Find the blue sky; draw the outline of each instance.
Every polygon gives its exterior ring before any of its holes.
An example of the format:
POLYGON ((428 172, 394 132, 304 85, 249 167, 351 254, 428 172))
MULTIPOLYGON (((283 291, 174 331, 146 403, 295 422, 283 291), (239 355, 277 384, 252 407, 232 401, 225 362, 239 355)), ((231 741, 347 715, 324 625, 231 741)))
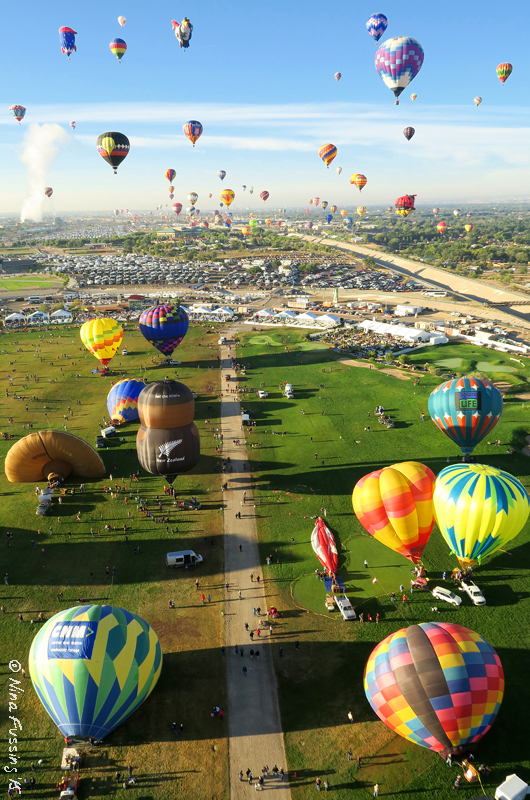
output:
POLYGON ((55 211, 115 208, 148 209, 167 201, 166 168, 177 169, 175 199, 184 203, 188 192, 197 191, 201 210, 211 209, 222 187, 236 191, 234 210, 251 206, 270 213, 279 206, 303 205, 315 194, 342 207, 389 205, 402 193, 418 193, 418 205, 530 198, 530 110, 525 42, 527 3, 512 0, 508 8, 489 0, 435 4, 427 0, 323 3, 312 0, 273 0, 265 5, 238 1, 185 3, 123 1, 100 4, 63 2, 8 4, 3 10, 0 55, 3 76, 0 124, 0 212, 18 212, 33 183, 53 186, 55 211), (364 25, 373 12, 384 12, 390 20, 385 38, 406 35, 420 40, 425 52, 425 65, 397 105, 373 66, 376 47, 364 25), (57 153, 46 167, 23 163, 24 139, 34 124, 60 124, 66 133, 57 142, 57 153), (98 133, 115 129, 131 139, 131 151, 115 177, 94 148, 98 133), (188 15, 195 27, 189 51, 180 51, 170 21, 188 15), (78 50, 69 60, 60 51, 58 30, 63 24, 76 29, 78 50), (193 117, 204 124, 204 133, 194 149, 184 137, 181 125, 193 117), (318 157, 318 147, 328 141, 338 146, 338 156, 328 171, 318 157), (118 35, 125 39, 129 48, 120 65, 109 50, 109 41, 118 35), (515 70, 503 87, 494 73, 500 61, 511 61, 515 70), (369 181, 361 194, 348 183, 352 172, 363 172, 369 181), (6 109, 17 102, 28 108, 20 127, 6 109), (408 124, 416 128, 416 136, 408 143, 401 132, 408 124), (266 205, 258 197, 262 188, 271 192, 266 205), (242 183, 255 188, 253 197, 241 190, 242 183), (123 31, 116 20, 119 14, 128 18, 123 31), (484 98, 479 109, 472 104, 475 94, 484 98), (220 168, 228 172, 223 184, 216 176, 220 168), (74 118, 78 126, 73 134, 67 124, 74 118), (419 95, 414 105, 409 98, 412 90, 419 95), (343 72, 340 83, 333 78, 335 71, 343 72), (343 166, 341 177, 333 168, 343 166))

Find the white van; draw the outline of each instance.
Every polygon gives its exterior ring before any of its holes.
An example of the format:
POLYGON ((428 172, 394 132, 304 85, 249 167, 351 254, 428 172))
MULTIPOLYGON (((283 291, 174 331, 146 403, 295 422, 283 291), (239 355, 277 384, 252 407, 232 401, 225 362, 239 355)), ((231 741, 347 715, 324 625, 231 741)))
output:
POLYGON ((111 425, 101 431, 101 435, 105 438, 107 438, 111 437, 115 435, 116 431, 115 427, 111 425))
POLYGON ((218 344, 221 345, 225 344, 226 342, 226 338, 223 336, 221 336, 218 341, 218 344))
POLYGON ((177 568, 175 567, 194 566, 203 563, 203 557, 191 550, 183 550, 174 552, 167 553, 166 562, 166 566, 177 568))

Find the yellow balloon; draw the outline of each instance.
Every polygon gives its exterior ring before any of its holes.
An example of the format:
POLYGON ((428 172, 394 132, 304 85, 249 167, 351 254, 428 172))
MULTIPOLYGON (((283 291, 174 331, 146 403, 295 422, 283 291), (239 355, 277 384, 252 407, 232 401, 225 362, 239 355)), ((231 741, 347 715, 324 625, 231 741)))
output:
POLYGON ((518 535, 528 519, 530 508, 530 500, 524 486, 513 476, 506 472, 487 465, 462 463, 448 466, 437 475, 433 498, 436 522, 445 540, 464 568, 481 562, 483 558, 491 555, 518 535))
POLYGON ((117 351, 123 339, 123 330, 121 325, 115 320, 108 318, 98 318, 88 321, 83 324, 80 330, 80 336, 81 340, 87 349, 106 367, 117 351))

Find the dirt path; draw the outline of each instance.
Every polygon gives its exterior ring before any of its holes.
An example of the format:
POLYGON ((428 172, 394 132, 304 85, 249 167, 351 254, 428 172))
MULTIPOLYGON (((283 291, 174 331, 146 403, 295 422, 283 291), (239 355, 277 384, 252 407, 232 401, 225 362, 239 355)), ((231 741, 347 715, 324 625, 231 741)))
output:
MULTIPOLYGON (((223 435, 223 458, 229 457, 234 471, 225 475, 229 490, 224 492, 224 530, 225 580, 229 588, 225 590, 226 650, 228 695, 229 767, 230 800, 239 800, 255 789, 246 780, 240 782, 237 775, 241 769, 244 774, 249 767, 254 777, 259 777, 263 766, 287 768, 271 648, 275 638, 268 633, 268 621, 264 612, 267 607, 266 588, 263 583, 260 565, 254 506, 248 468, 246 445, 233 445, 233 439, 243 440, 240 404, 228 390, 235 387, 235 381, 226 382, 225 375, 236 376, 230 366, 232 352, 228 346, 221 346, 221 375, 222 387, 221 428, 223 435), (255 635, 253 644, 245 628, 245 623, 256 632, 259 618, 262 622, 260 637, 255 635), (250 658, 249 649, 259 650, 259 660, 250 658), (253 614, 253 608, 261 607, 261 618, 253 614), (244 657, 235 651, 236 645, 244 650, 244 657), (241 511, 241 520, 235 517, 241 511)), ((282 783, 270 773, 265 778, 264 789, 275 789, 275 800, 290 800, 291 796, 287 775, 282 783)))
MULTIPOLYGON (((411 376, 408 372, 400 370, 396 368, 383 368, 376 371, 393 376, 400 380, 410 380, 411 376)), ((363 361, 353 360, 355 359, 340 358, 342 359, 337 359, 348 366, 366 368, 371 369, 372 365, 363 361)), ((421 375, 416 375, 415 378, 421 377, 421 375)))

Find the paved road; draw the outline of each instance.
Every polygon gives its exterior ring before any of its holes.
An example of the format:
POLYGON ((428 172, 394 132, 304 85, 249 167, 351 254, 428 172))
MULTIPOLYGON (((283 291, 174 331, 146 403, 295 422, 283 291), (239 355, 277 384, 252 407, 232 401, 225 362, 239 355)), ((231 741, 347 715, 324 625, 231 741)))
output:
MULTIPOLYGON (((229 457, 233 470, 224 477, 230 489, 224 492, 224 528, 225 580, 229 588, 225 590, 226 650, 228 698, 230 799, 237 800, 248 796, 249 784, 238 780, 238 773, 250 768, 254 776, 260 777, 263 766, 287 768, 271 648, 274 644, 274 637, 270 635, 265 611, 267 607, 266 589, 261 575, 253 499, 241 423, 240 403, 228 389, 237 387, 235 381, 226 384, 225 375, 235 376, 231 363, 231 349, 224 345, 221 349, 221 378, 222 382, 221 429, 223 436, 223 458, 229 457), (267 623, 259 637, 255 634, 253 644, 244 624, 249 623, 249 630, 258 628, 258 619, 267 623), (259 650, 259 660, 250 658, 249 649, 259 650), (261 618, 253 614, 253 608, 261 607, 261 618), (238 438, 244 443, 238 446, 232 442, 238 438), (244 656, 236 652, 236 644, 239 651, 243 646, 244 656), (236 519, 237 512, 241 512, 241 519, 236 519)), ((290 800, 291 796, 287 775, 283 782, 269 774, 265 779, 264 789, 275 789, 275 800, 290 800)))

